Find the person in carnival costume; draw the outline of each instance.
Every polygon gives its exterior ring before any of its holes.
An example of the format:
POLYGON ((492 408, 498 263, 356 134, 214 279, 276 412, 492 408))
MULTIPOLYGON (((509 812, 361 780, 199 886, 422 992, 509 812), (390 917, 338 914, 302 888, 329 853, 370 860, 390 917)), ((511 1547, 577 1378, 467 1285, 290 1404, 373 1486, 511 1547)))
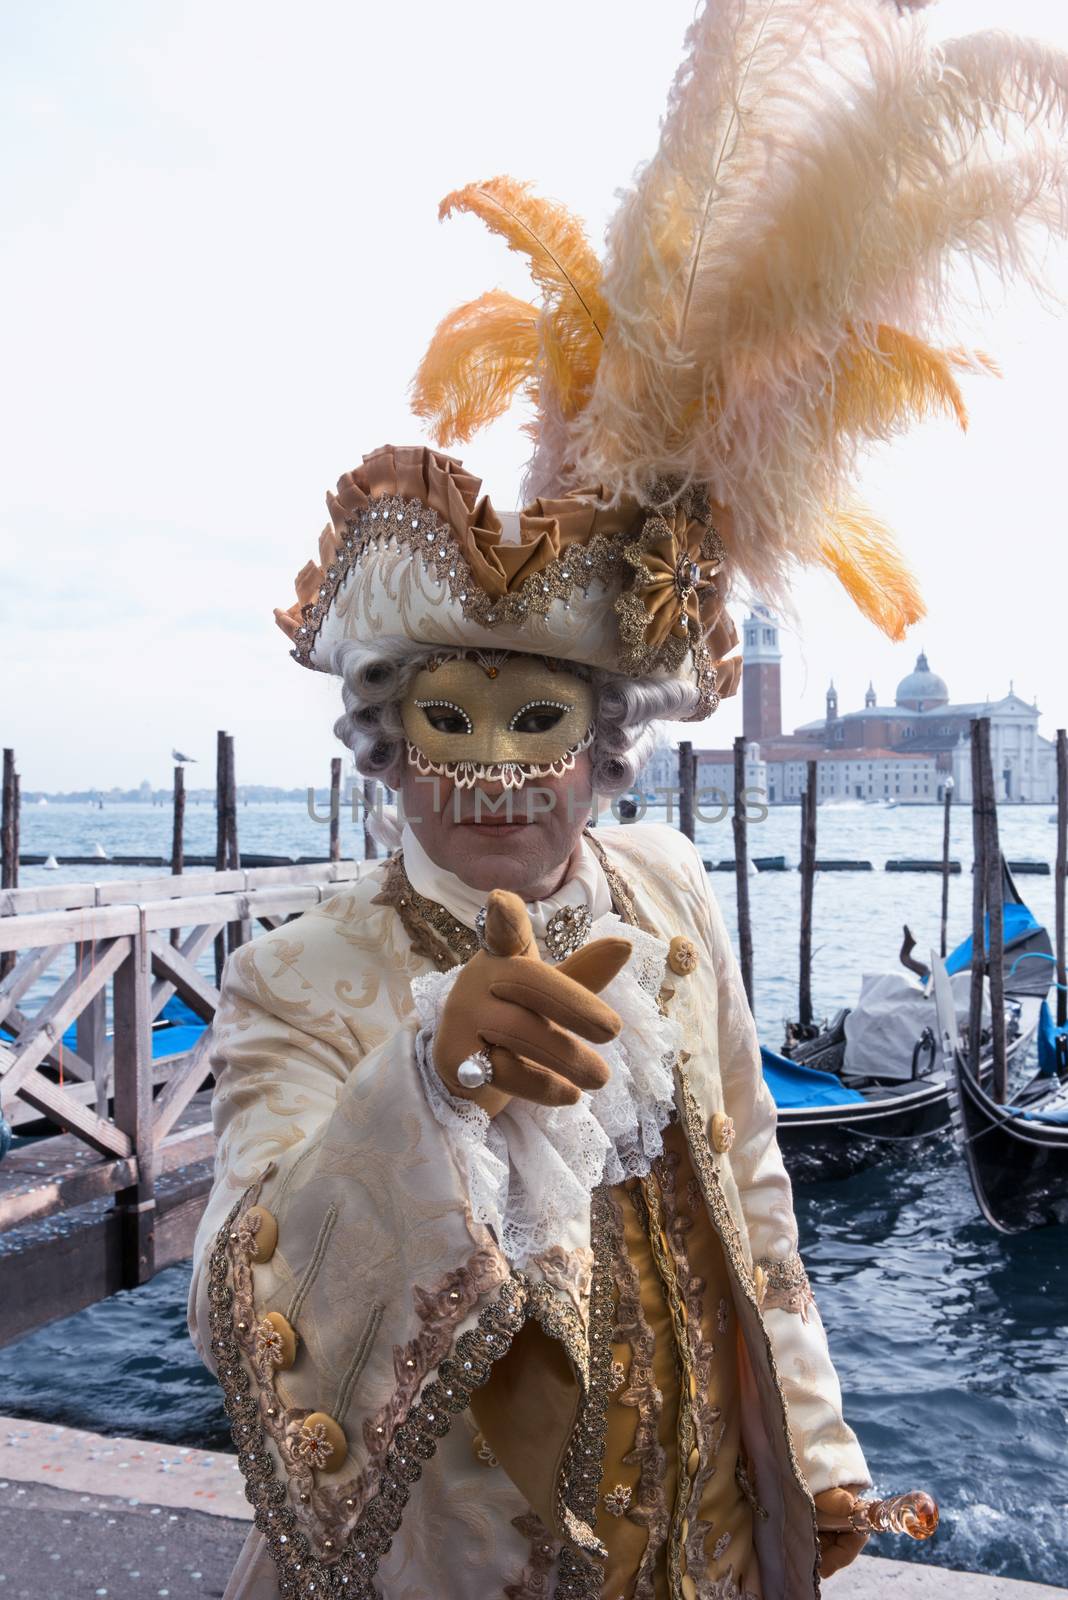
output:
POLYGON ((1032 240, 1063 223, 1068 66, 1046 48, 991 33, 931 48, 918 9, 872 0, 719 0, 697 13, 655 153, 619 204, 602 262, 565 209, 502 177, 450 194, 441 212, 473 212, 530 260, 539 300, 492 291, 444 318, 414 381, 415 408, 441 447, 465 441, 522 395, 534 405, 535 445, 519 514, 499 514, 458 459, 426 446, 378 448, 339 481, 316 559, 299 573, 296 605, 277 615, 301 664, 341 676, 345 711, 336 727, 361 772, 399 790, 405 821, 394 851, 306 915, 239 948, 227 967, 213 1035, 217 1177, 198 1237, 189 1315, 194 1338, 221 1384, 255 1520, 228 1597, 323 1596, 808 1600, 865 1542, 848 1519, 871 1475, 850 1426, 805 1268, 752 1018, 703 864, 683 835, 665 826, 587 827, 594 796, 625 793, 656 743, 658 720, 704 720, 739 683, 728 595, 745 591, 783 607, 795 565, 829 566, 864 611, 894 639, 922 612, 918 592, 888 533, 851 491, 857 450, 940 408, 965 418, 957 375, 990 363, 953 342, 945 329, 954 258, 1030 272, 1032 240))

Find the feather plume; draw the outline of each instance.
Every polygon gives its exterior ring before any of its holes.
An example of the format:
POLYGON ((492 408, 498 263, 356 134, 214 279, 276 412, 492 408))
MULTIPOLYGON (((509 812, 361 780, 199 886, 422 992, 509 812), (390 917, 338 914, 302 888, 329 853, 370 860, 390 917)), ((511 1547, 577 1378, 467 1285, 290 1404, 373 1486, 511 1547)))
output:
MULTIPOLYGON (((793 564, 827 560, 827 523, 848 507, 859 446, 893 435, 910 420, 942 408, 966 419, 956 373, 987 362, 946 347, 943 325, 954 302, 952 265, 961 258, 1040 284, 1038 247, 1045 231, 1067 232, 1068 166, 1058 133, 1068 120, 1068 59, 1048 47, 991 33, 931 49, 920 14, 865 0, 708 0, 689 31, 687 56, 672 88, 659 151, 639 174, 610 228, 603 289, 610 320, 593 393, 553 451, 553 470, 568 461, 571 482, 600 481, 639 497, 660 477, 700 483, 733 514, 729 556, 747 588, 783 605, 793 564)), ((869 536, 855 571, 837 534, 829 548, 871 614, 893 620, 898 613, 872 597, 894 591, 892 547, 869 536)))
POLYGON ((981 358, 970 358, 962 351, 940 350, 899 329, 883 325, 863 336, 854 333, 840 351, 834 376, 832 422, 834 432, 885 438, 890 430, 940 409, 955 416, 963 431, 968 425, 967 410, 952 368, 966 367, 973 370, 981 365, 981 358))
POLYGON ((728 556, 735 576, 749 590, 782 607, 795 564, 821 563, 835 571, 863 610, 895 638, 920 609, 915 583, 887 531, 851 498, 859 450, 938 410, 967 423, 959 373, 994 369, 988 358, 958 349, 950 331, 961 262, 997 279, 1021 278, 1044 294, 1041 251, 1047 234, 1068 234, 1068 57, 1046 45, 990 31, 931 48, 918 0, 704 0, 689 31, 655 155, 637 174, 610 227, 603 273, 576 219, 508 178, 468 186, 443 200, 441 214, 471 211, 529 259, 542 307, 490 295, 445 319, 415 384, 419 407, 449 439, 464 439, 522 389, 536 401, 535 449, 524 490, 549 497, 594 481, 615 495, 646 498, 660 479, 698 485, 729 512, 728 556))
POLYGON ((925 610, 918 586, 889 530, 861 505, 853 503, 836 511, 821 535, 819 558, 821 562, 836 575, 862 613, 892 639, 898 641, 904 637, 906 628, 921 618, 925 610))
POLYGON ((465 442, 483 427, 506 412, 521 389, 533 400, 537 400, 538 307, 497 289, 448 313, 436 329, 411 386, 412 411, 426 421, 432 436, 440 447, 465 442))
POLYGON ((498 177, 454 191, 442 201, 438 211, 441 220, 457 211, 472 213, 505 239, 511 249, 528 257, 531 275, 544 300, 540 332, 545 375, 557 405, 563 417, 573 416, 588 399, 601 354, 607 315, 601 287, 601 267, 580 223, 564 206, 532 195, 531 186, 506 177, 498 177))

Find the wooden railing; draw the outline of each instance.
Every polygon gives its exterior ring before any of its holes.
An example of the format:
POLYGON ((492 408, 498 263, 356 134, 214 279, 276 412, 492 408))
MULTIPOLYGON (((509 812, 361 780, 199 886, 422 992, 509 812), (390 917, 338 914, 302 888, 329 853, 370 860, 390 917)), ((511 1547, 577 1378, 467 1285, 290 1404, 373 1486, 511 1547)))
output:
MULTIPOLYGON (((224 930, 231 949, 251 937, 255 927, 273 929, 325 899, 362 871, 364 863, 342 862, 202 873, 95 884, 71 884, 0 891, 0 952, 14 956, 14 965, 0 984, 0 1044, 0 1104, 18 1132, 46 1119, 52 1133, 0 1162, 0 1240, 7 1283, 12 1254, 45 1249, 44 1229, 37 1247, 29 1224, 104 1200, 110 1203, 102 1228, 99 1204, 94 1211, 95 1245, 109 1260, 85 1280, 115 1287, 140 1284, 187 1249, 199 1210, 192 1195, 171 1184, 170 1200, 184 1208, 182 1227, 161 1232, 159 1180, 182 1169, 202 1168, 194 1188, 207 1193, 213 1142, 204 1087, 211 1071, 204 1037, 192 1048, 153 1058, 153 1024, 176 994, 207 1025, 214 1016, 219 990, 198 968, 198 960, 224 930), (61 962, 69 969, 50 995, 31 1010, 31 995, 61 962), (74 1047, 63 1038, 74 1024, 74 1047)), ((66 1296, 58 1283, 34 1323, 87 1304, 85 1289, 66 1296)), ((9 1318, 0 1312, 0 1344, 14 1336, 9 1318)), ((30 1324, 16 1317, 20 1333, 30 1324)))

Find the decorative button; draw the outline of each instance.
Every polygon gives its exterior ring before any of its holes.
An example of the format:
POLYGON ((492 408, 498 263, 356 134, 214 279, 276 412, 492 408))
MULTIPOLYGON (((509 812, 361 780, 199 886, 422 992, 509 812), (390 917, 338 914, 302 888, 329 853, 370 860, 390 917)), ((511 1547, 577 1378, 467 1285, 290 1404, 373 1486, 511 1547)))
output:
POLYGON ((754 1270, 753 1278, 755 1295, 758 1306, 762 1305, 765 1297, 767 1285, 767 1278, 763 1268, 757 1265, 754 1270))
POLYGON ((328 1473, 336 1472, 345 1462, 348 1452, 348 1443, 344 1431, 334 1419, 324 1412, 313 1412, 306 1417, 293 1445, 293 1453, 319 1470, 328 1473))
POLYGON ((697 1473, 700 1463, 700 1452, 696 1446, 690 1452, 687 1464, 688 1475, 692 1477, 697 1473))
POLYGON ((713 1148, 716 1152, 721 1154, 729 1151, 733 1144, 735 1136, 735 1130, 732 1118, 723 1112, 716 1112, 711 1120, 710 1135, 713 1148))
POLYGON ((693 973, 698 965, 698 957, 696 947, 690 939, 677 935, 670 940, 667 959, 668 965, 673 972, 680 976, 687 976, 693 973))
POLYGON ((242 1248, 254 1264, 263 1264, 270 1260, 276 1249, 278 1237, 278 1224, 273 1215, 264 1207, 256 1205, 249 1208, 242 1217, 238 1227, 238 1237, 242 1248))
POLYGON ((689 1378, 689 1393, 691 1401, 697 1400, 698 1389, 696 1377, 693 1373, 689 1378))
POLYGON ((681 1592, 685 1600, 697 1600, 698 1592, 697 1584, 692 1576, 688 1574, 681 1579, 681 1592))
POLYGON ((261 1367, 287 1370, 293 1366, 296 1358, 298 1336, 285 1317, 280 1312, 271 1312, 266 1314, 257 1327, 255 1338, 256 1356, 261 1367))

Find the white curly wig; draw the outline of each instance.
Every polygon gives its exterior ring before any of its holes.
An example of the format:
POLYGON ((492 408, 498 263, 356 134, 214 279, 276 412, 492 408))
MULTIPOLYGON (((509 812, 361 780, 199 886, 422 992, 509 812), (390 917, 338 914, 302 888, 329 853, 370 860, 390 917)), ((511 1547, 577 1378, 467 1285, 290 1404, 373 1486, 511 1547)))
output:
MULTIPOLYGON (((352 752, 359 773, 399 789, 407 756, 400 708, 411 679, 439 651, 402 638, 382 638, 371 647, 344 640, 335 647, 331 669, 342 678, 344 711, 333 731, 352 752)), ((589 679, 597 697, 593 740, 590 750, 594 791, 608 798, 628 792, 659 741, 659 722, 685 718, 697 708, 697 691, 681 683, 652 677, 636 679, 602 669, 589 669, 571 661, 559 661, 560 669, 589 679)))

